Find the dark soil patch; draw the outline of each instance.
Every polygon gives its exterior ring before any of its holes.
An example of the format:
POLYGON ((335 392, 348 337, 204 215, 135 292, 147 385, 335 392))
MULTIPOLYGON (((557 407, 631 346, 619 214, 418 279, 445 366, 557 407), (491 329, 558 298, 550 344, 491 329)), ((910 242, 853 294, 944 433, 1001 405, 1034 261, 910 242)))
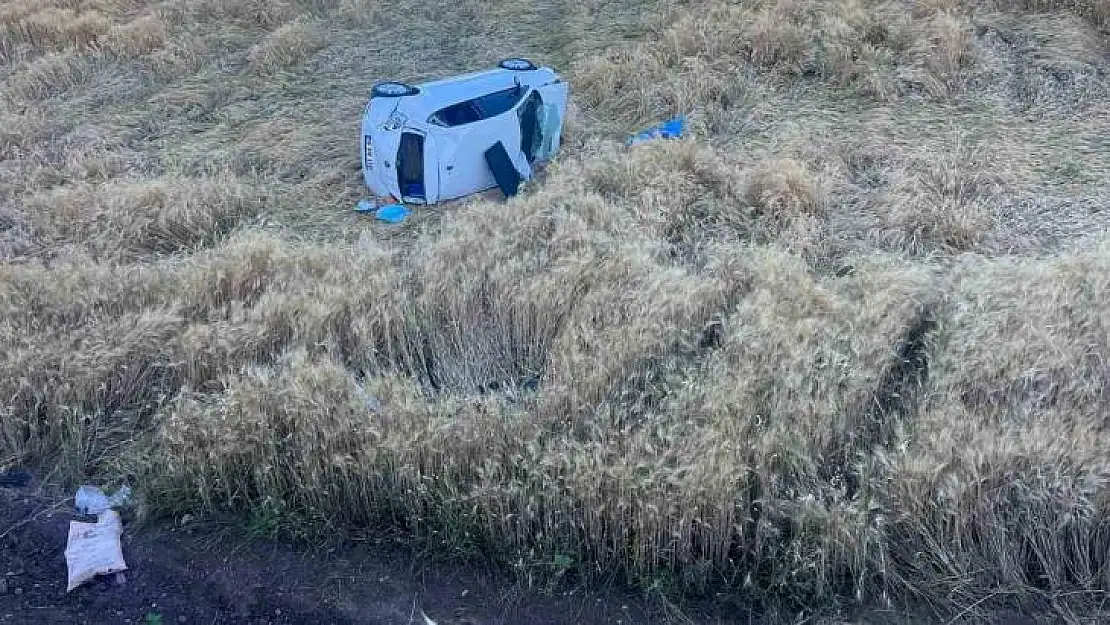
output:
MULTIPOLYGON (((482 563, 446 564, 397 545, 350 543, 315 550, 282 542, 251 539, 235 526, 215 521, 134 525, 124 513, 123 552, 129 568, 120 579, 104 575, 67 594, 65 552, 69 521, 75 519, 72 497, 46 497, 34 482, 25 485, 22 479, 0 487, 0 624, 220 624, 253 625, 318 624, 427 625, 424 614, 437 625, 669 624, 766 625, 754 612, 731 601, 694 603, 681 612, 621 587, 585 591, 573 588, 546 595, 524 589, 504 571, 482 563)), ((1061 622, 1057 617, 1035 619, 1017 612, 967 614, 952 623, 983 623, 991 625, 1029 625, 1061 622)), ((880 613, 860 616, 857 622, 923 624, 938 621, 880 613)))
MULTIPOLYGON (((432 562, 403 547, 354 545, 313 550, 282 543, 251 540, 224 525, 213 523, 164 523, 142 526, 125 525, 123 552, 129 568, 122 581, 105 575, 67 594, 65 550, 69 520, 75 519, 71 498, 56 501, 39 494, 32 486, 0 490, 0 624, 217 623, 256 624, 318 623, 425 624, 421 611, 439 625, 510 623, 546 624, 565 623, 659 623, 676 622, 663 606, 631 592, 610 589, 591 593, 567 590, 545 596, 524 590, 503 572, 480 565, 454 565, 432 562)), ((721 605, 685 614, 697 623, 755 623, 749 611, 721 605)))

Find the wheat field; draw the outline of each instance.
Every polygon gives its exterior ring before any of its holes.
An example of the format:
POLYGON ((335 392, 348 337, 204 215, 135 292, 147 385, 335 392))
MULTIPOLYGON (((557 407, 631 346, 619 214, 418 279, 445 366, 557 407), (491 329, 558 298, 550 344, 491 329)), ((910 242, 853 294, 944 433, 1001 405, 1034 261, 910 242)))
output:
POLYGON ((147 515, 229 512, 284 528, 395 532, 436 550, 492 558, 534 583, 613 576, 667 596, 710 594, 758 602, 777 614, 837 614, 862 606, 970 619, 997 607, 1048 608, 1075 621, 1093 614, 1110 591, 1110 11, 1108 0, 459 0, 6 0, 0 6, 0 465, 40 466, 60 483, 124 480, 136 486, 147 515), (417 81, 485 67, 517 54, 557 67, 572 87, 564 148, 545 173, 508 202, 483 198, 419 209, 401 226, 382 225, 350 210, 366 193, 359 173, 358 124, 372 82, 389 78, 417 81), (627 148, 626 135, 678 112, 689 115, 690 136, 627 148))

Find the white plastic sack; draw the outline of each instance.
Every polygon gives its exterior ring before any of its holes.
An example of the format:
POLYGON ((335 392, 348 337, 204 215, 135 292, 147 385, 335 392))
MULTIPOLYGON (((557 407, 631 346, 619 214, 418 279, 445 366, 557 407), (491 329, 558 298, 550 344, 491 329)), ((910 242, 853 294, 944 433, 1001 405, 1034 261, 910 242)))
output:
POLYGON ((68 571, 67 593, 101 574, 111 574, 128 569, 122 554, 120 539, 122 532, 122 524, 119 514, 114 510, 109 509, 101 514, 96 523, 70 522, 68 541, 65 553, 68 571))
POLYGON ((125 503, 131 492, 130 488, 126 486, 121 487, 115 494, 110 497, 106 496, 100 489, 94 486, 85 485, 80 487, 75 496, 75 503, 77 511, 82 514, 91 515, 98 515, 111 508, 119 507, 125 503))

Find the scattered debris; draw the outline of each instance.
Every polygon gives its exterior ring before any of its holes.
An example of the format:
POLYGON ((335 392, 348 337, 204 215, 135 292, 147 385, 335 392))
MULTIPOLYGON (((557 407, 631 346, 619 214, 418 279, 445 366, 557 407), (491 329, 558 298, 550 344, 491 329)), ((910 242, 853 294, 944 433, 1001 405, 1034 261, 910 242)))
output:
POLYGON ((375 201, 368 199, 361 199, 357 204, 355 208, 355 212, 364 213, 370 213, 376 210, 378 205, 375 201))
POLYGON ((26 471, 19 469, 13 469, 0 472, 0 487, 19 488, 25 487, 30 483, 31 475, 26 471))
POLYGON ((402 204, 396 203, 377 208, 376 217, 380 220, 390 223, 400 223, 412 212, 402 204))
POLYGON ((683 135, 685 131, 685 117, 681 115, 672 119, 644 130, 630 137, 627 144, 631 146, 660 138, 666 139, 677 138, 683 135))
POLYGON ((126 583, 126 578, 121 571, 128 570, 121 551, 122 522, 118 513, 113 508, 123 506, 131 495, 131 490, 126 484, 109 497, 97 486, 82 485, 75 494, 75 507, 78 514, 98 516, 96 523, 71 521, 65 554, 68 571, 67 593, 99 575, 115 574, 115 582, 121 586, 126 583))
POLYGON ((75 499, 77 513, 85 515, 98 515, 112 508, 122 506, 131 494, 130 488, 126 486, 121 487, 117 492, 110 497, 106 496, 102 490, 94 486, 83 485, 78 489, 75 499))
POLYGON ((100 514, 96 523, 88 523, 76 521, 70 521, 68 541, 65 553, 68 571, 67 593, 99 575, 116 573, 128 569, 122 554, 120 539, 122 532, 122 524, 119 514, 114 510, 110 509, 100 514))

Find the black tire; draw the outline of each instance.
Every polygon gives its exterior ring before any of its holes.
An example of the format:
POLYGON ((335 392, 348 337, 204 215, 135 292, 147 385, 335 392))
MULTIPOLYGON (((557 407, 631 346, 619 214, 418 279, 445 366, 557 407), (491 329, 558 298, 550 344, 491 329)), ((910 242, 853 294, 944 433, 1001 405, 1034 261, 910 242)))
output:
POLYGON ((384 98, 403 97, 414 95, 420 91, 417 88, 402 82, 390 81, 386 81, 375 84, 372 89, 372 96, 384 98))
POLYGON ((516 57, 504 59, 497 65, 502 69, 513 71, 532 71, 537 69, 537 66, 527 59, 516 57))

